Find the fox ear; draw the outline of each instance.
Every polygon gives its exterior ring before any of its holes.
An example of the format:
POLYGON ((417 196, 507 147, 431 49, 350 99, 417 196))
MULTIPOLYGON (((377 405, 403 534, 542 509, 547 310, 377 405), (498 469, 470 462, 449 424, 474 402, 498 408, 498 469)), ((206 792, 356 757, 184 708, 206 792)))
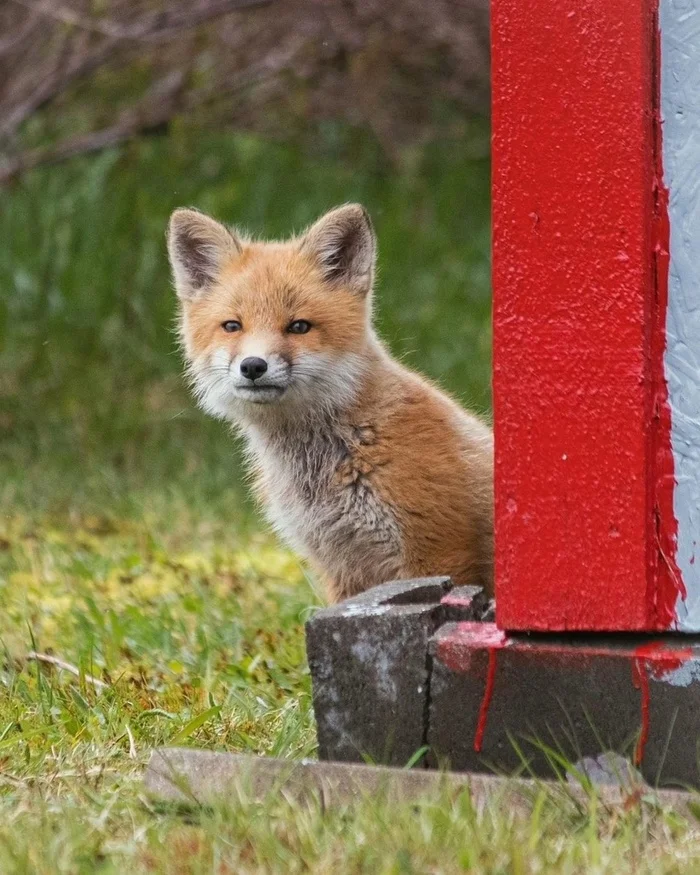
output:
POLYGON ((353 291, 364 296, 372 289, 376 256, 375 236, 369 215, 360 204, 349 204, 330 211, 317 221, 305 234, 301 243, 301 250, 313 256, 319 265, 327 281, 348 287, 353 291))
POLYGON ((242 247, 239 239, 221 224, 196 210, 190 209, 176 209, 170 219, 167 236, 169 257, 178 296, 184 300, 191 299, 211 285, 224 262, 240 253, 242 247))

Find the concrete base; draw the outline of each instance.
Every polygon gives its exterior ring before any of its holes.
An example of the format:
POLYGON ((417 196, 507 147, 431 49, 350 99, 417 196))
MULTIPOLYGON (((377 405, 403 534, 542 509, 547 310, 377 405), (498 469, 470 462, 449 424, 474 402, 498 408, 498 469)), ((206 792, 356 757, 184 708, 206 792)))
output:
POLYGON ((608 750, 627 755, 649 783, 700 787, 700 638, 687 636, 506 635, 484 619, 488 608, 476 590, 456 591, 445 578, 392 583, 317 614, 306 627, 321 758, 405 765, 419 750, 428 751, 425 763, 459 770, 515 772, 544 777, 558 777, 608 750))
MULTIPOLYGON (((523 779, 503 779, 496 776, 438 772, 421 769, 407 770, 342 763, 301 762, 193 749, 163 748, 153 751, 144 779, 144 790, 156 802, 184 806, 236 805, 250 801, 262 802, 279 795, 295 802, 317 800, 322 806, 343 805, 367 798, 383 798, 392 803, 412 802, 421 799, 440 798, 446 791, 452 800, 459 792, 468 792, 476 809, 492 804, 527 816, 545 793, 559 806, 569 799, 583 806, 590 805, 590 793, 578 783, 563 785, 523 779)), ((653 806, 671 807, 683 813, 693 813, 695 796, 677 791, 649 793, 638 784, 609 786, 604 784, 596 789, 596 797, 607 806, 641 806, 646 802, 653 806)))
POLYGON ((317 614, 306 626, 307 654, 313 680, 313 699, 317 725, 320 758, 344 761, 366 761, 404 765, 427 744, 427 715, 430 668, 429 640, 441 625, 451 619, 474 619, 485 606, 485 600, 477 588, 451 589, 449 578, 431 578, 382 585, 317 614))

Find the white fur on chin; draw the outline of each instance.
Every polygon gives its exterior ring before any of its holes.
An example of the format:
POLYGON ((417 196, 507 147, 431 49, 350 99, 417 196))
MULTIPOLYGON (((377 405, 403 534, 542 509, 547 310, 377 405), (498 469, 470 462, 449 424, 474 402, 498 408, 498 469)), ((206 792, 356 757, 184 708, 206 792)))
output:
POLYGON ((357 354, 302 353, 291 365, 276 355, 267 355, 268 371, 256 384, 266 393, 255 396, 251 387, 242 384, 235 376, 238 370, 238 357, 232 359, 226 349, 222 348, 207 357, 189 362, 188 373, 197 402, 209 414, 244 427, 248 422, 260 424, 260 417, 273 409, 278 413, 311 418, 345 409, 355 402, 364 376, 366 359, 357 354))

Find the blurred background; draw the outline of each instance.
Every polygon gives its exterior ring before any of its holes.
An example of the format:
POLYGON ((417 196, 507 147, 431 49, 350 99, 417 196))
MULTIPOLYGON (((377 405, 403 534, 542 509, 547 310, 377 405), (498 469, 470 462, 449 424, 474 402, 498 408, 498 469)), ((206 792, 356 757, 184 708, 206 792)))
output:
POLYGON ((239 459, 226 428, 195 409, 184 385, 173 326, 175 305, 165 254, 164 232, 170 210, 189 204, 254 233, 272 237, 298 231, 331 206, 353 199, 367 205, 379 235, 378 323, 382 334, 396 355, 438 380, 465 403, 487 413, 490 403, 489 131, 488 126, 488 3, 484 0, 138 0, 5 0, 0 7, 0 477, 3 506, 52 514, 132 511, 173 502, 219 508, 222 514, 249 514, 239 459))
POLYGON ((323 600, 316 580, 299 559, 276 542, 251 507, 239 451, 226 426, 196 409, 185 386, 175 332, 176 303, 166 258, 165 228, 172 209, 188 204, 255 234, 272 237, 298 232, 326 210, 345 201, 361 201, 371 212, 379 238, 377 317, 381 333, 396 355, 440 382, 464 402, 487 414, 490 407, 490 299, 488 13, 486 0, 0 0, 0 773, 0 870, 29 871, 95 872, 116 853, 115 871, 140 871, 139 856, 151 842, 182 872, 176 823, 153 818, 141 803, 140 772, 153 745, 184 744, 289 757, 311 757, 316 749, 303 623, 323 600))

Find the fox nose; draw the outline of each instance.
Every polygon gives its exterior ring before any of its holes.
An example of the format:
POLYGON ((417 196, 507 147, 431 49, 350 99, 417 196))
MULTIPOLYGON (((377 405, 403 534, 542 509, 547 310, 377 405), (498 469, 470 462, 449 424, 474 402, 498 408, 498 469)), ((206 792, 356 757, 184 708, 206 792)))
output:
POLYGON ((267 371, 268 367, 267 363, 264 359, 257 357, 248 357, 241 362, 240 367, 241 374, 247 379, 254 380, 262 376, 267 371))

